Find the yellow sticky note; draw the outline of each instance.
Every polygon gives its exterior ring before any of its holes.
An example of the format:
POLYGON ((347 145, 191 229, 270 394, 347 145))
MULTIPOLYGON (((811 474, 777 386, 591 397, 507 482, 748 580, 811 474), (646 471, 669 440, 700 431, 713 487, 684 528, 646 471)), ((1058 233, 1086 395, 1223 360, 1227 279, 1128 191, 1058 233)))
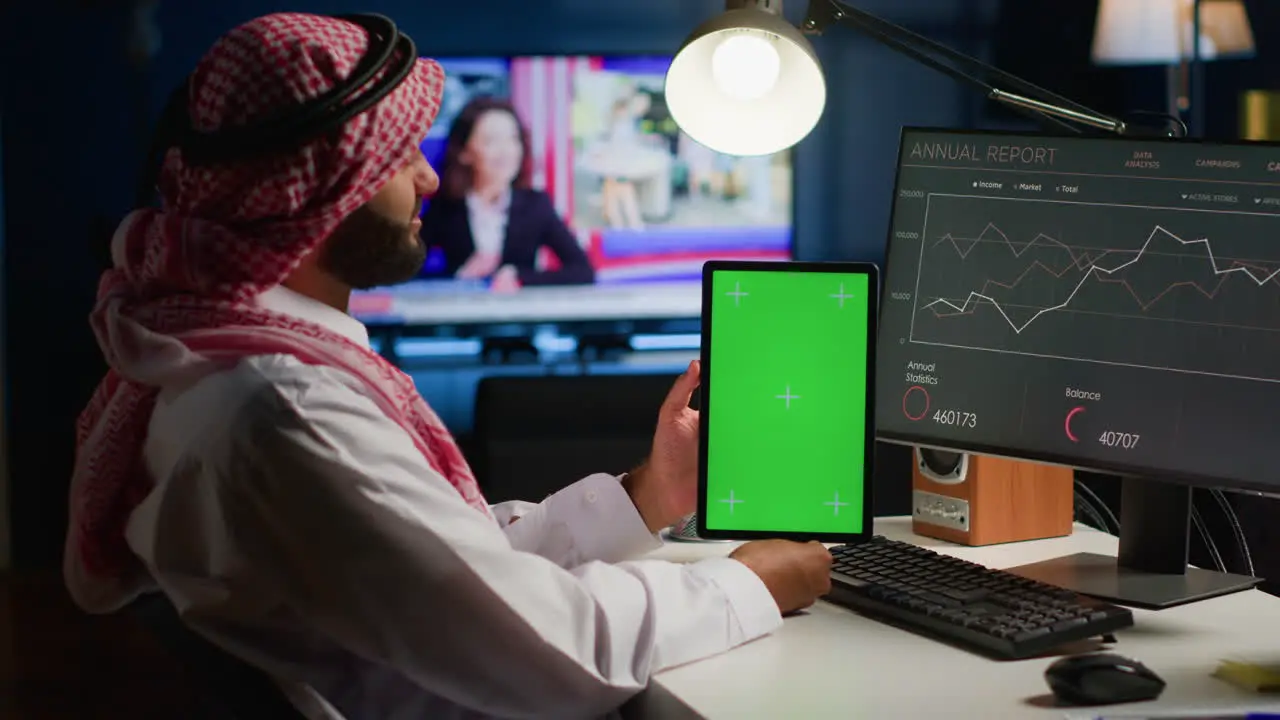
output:
POLYGON ((1246 690, 1258 693, 1280 693, 1280 664, 1259 664, 1248 662, 1224 660, 1213 674, 1213 676, 1246 690))

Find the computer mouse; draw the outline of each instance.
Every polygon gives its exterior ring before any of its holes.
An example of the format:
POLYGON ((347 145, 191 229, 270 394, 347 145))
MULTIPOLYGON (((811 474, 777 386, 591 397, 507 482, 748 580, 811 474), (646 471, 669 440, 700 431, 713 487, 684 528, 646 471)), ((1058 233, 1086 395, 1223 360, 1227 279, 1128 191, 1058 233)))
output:
POLYGON ((1166 686, 1166 682, 1141 662, 1115 654, 1105 653, 1093 653, 1064 657, 1054 662, 1045 671, 1046 680, 1054 696, 1062 703, 1075 706, 1104 705, 1152 700, 1160 696, 1166 686))

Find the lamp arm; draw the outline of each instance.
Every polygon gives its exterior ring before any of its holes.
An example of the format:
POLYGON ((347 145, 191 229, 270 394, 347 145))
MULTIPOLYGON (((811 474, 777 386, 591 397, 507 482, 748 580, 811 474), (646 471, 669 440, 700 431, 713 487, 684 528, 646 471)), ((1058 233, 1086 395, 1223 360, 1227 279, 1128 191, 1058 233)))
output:
POLYGON ((828 22, 835 20, 858 21, 865 26, 875 27, 883 34, 896 35, 911 43, 923 46, 932 52, 942 56, 953 62, 975 68, 1020 94, 1036 96, 1055 105, 1086 114, 1103 115, 1073 100, 1036 85, 1006 71, 997 68, 906 28, 896 25, 865 11, 836 0, 814 0, 827 6, 828 22), (840 14, 836 16, 829 16, 832 12, 840 14))
POLYGON ((838 21, 852 26, 881 44, 921 64, 983 92, 988 98, 1019 110, 1032 112, 1060 126, 1078 132, 1079 128, 1069 123, 1088 126, 1118 134, 1126 132, 1126 122, 1098 112, 900 26, 836 0, 811 0, 808 18, 801 27, 807 33, 819 33, 827 26, 838 21), (1007 84, 1018 92, 1003 90, 974 75, 961 69, 956 65, 972 67, 1007 84), (943 62, 932 55, 940 55, 952 63, 943 62))

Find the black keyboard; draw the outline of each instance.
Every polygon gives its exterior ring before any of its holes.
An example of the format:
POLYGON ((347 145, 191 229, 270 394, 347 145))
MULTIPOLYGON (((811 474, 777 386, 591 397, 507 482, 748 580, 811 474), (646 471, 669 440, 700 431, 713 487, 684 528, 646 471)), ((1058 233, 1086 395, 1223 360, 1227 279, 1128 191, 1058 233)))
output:
POLYGON ((902 542, 877 537, 866 543, 833 547, 832 593, 825 599, 996 658, 1019 659, 1041 654, 1067 643, 1099 637, 1133 625, 1132 613, 1127 609, 1006 572, 985 567, 902 542))

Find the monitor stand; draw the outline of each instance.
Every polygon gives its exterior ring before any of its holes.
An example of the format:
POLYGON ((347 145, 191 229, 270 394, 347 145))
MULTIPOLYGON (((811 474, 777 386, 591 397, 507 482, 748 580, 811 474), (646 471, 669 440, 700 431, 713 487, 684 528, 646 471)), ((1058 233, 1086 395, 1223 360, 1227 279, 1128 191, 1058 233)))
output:
POLYGON ((1259 578, 1188 567, 1192 490, 1189 486, 1142 478, 1124 478, 1121 492, 1119 558, 1089 553, 1083 553, 1007 569, 1012 573, 1125 606, 1158 610, 1250 589, 1262 582, 1259 578))

